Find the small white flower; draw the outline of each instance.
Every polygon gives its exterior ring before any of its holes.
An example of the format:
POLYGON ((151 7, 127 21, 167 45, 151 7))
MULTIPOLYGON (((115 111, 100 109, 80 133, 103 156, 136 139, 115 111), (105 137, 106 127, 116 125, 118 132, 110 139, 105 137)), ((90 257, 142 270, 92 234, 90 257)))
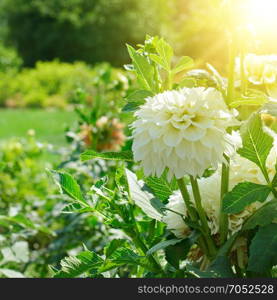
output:
POLYGON ((146 103, 135 113, 137 120, 132 124, 134 141, 132 146, 135 161, 140 161, 146 176, 153 175, 160 177, 164 170, 168 168, 169 178, 174 175, 177 178, 181 178, 186 174, 194 176, 201 176, 205 169, 212 166, 216 168, 223 159, 223 153, 229 150, 232 142, 226 132, 226 128, 238 124, 234 117, 234 113, 229 111, 220 93, 216 90, 212 88, 207 89, 200 87, 191 89, 187 88, 177 91, 168 91, 146 99, 146 103))
MULTIPOLYGON (((256 85, 264 84, 271 84, 276 81, 277 71, 277 55, 265 55, 247 54, 244 60, 244 68, 247 79, 252 83, 256 85)), ((238 57, 236 66, 238 75, 240 73, 240 60, 238 57)))

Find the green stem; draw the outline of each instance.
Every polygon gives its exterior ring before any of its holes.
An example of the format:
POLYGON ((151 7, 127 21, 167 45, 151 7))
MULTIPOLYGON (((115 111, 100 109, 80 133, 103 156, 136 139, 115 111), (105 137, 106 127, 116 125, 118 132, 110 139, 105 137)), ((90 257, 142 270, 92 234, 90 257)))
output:
POLYGON ((156 271, 161 273, 164 274, 164 271, 160 264, 157 261, 151 253, 151 255, 147 255, 147 251, 149 250, 143 241, 140 237, 140 235, 136 227, 135 228, 135 229, 131 231, 126 231, 125 233, 131 238, 135 245, 148 260, 150 263, 155 269, 156 271))
POLYGON ((196 213, 195 212, 194 207, 191 201, 190 200, 190 196, 187 189, 186 185, 183 179, 181 178, 182 179, 177 179, 177 182, 181 193, 187 209, 188 210, 188 214, 192 221, 196 222, 198 219, 198 217, 196 213))
POLYGON ((211 257, 215 255, 217 251, 213 240, 211 236, 210 230, 205 212, 201 202, 201 197, 197 179, 193 178, 193 176, 190 176, 190 179, 194 197, 196 208, 199 215, 202 226, 205 233, 205 239, 207 243, 211 257))
POLYGON ((227 162, 227 164, 223 163, 222 165, 221 182, 221 192, 220 199, 221 197, 220 207, 219 224, 220 244, 220 245, 224 244, 227 238, 228 232, 228 215, 223 212, 223 199, 229 188, 229 159, 226 155, 225 158, 227 162))
MULTIPOLYGON (((184 201, 188 212, 188 215, 193 222, 198 222, 198 216, 195 211, 194 207, 191 202, 190 200, 190 196, 187 189, 184 179, 180 178, 182 179, 177 179, 177 182, 184 201)), ((208 256, 210 256, 209 250, 205 240, 203 236, 200 236, 198 240, 198 243, 203 252, 208 256)))

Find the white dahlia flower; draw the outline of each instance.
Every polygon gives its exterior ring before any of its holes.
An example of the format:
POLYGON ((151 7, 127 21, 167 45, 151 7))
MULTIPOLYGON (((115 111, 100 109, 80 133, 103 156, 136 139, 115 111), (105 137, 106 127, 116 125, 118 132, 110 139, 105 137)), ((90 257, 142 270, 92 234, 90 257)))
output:
POLYGON ((177 91, 168 91, 146 99, 146 103, 135 113, 137 120, 132 124, 134 141, 132 149, 134 153, 134 158, 136 162, 140 161, 146 176, 153 175, 160 177, 165 169, 169 168, 169 178, 174 175, 178 178, 182 178, 186 173, 193 176, 201 176, 205 169, 212 166, 216 168, 223 159, 223 153, 230 151, 230 147, 232 140, 226 132, 226 128, 238 124, 234 117, 234 112, 229 111, 220 93, 216 89, 199 87, 200 88, 187 88, 177 91))
MULTIPOLYGON (((220 199, 220 192, 221 170, 219 169, 211 176, 207 178, 202 178, 198 180, 199 187, 202 199, 202 205, 208 217, 208 223, 212 234, 217 234, 219 229, 220 199)), ((260 184, 267 184, 259 168, 252 162, 237 154, 231 159, 230 172, 229 191, 241 182, 248 181, 260 184)), ((256 202, 248 206, 241 213, 229 215, 229 232, 234 233, 241 229, 243 222, 259 208, 264 204, 256 202)), ((167 224, 167 228, 171 230, 179 238, 186 236, 188 231, 188 227, 180 216, 168 210, 162 220, 167 224)), ((176 191, 169 199, 168 208, 186 216, 187 213, 184 202, 180 192, 176 191)), ((272 179, 275 173, 275 167, 277 160, 277 138, 267 159, 266 165, 270 178, 272 179)), ((188 185, 188 190, 191 198, 193 201, 193 195, 191 187, 188 185)), ((268 202, 274 197, 270 194, 267 200, 268 202)))

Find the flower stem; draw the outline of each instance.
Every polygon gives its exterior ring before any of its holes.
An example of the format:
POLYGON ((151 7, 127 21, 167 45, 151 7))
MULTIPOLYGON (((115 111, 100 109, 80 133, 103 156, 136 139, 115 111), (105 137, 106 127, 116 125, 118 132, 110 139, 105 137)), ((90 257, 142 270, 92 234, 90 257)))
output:
POLYGON ((212 254, 212 256, 216 254, 216 248, 213 240, 211 236, 210 230, 207 219, 206 214, 203 208, 201 201, 201 197, 199 188, 198 184, 197 179, 193 178, 193 176, 190 176, 190 179, 194 197, 196 208, 199 215, 202 226, 205 233, 205 237, 209 250, 211 256, 212 254))
POLYGON ((221 182, 221 189, 220 200, 221 198, 220 205, 219 224, 220 244, 221 246, 226 241, 228 233, 228 215, 223 212, 223 199, 229 188, 229 159, 226 155, 225 158, 227 162, 227 164, 223 163, 222 165, 221 182))
MULTIPOLYGON (((197 222, 198 220, 198 216, 195 211, 193 206, 190 200, 190 196, 187 189, 186 185, 183 179, 181 178, 182 179, 177 179, 177 182, 188 212, 189 217, 190 217, 193 222, 197 222)), ((203 252, 208 256, 210 256, 209 250, 205 240, 203 236, 200 236, 198 240, 198 243, 203 252)))
POLYGON ((198 217, 196 213, 195 212, 194 207, 190 200, 190 196, 187 189, 186 185, 183 179, 181 178, 182 179, 177 179, 177 182, 181 193, 187 209, 188 210, 188 214, 189 216, 194 222, 198 220, 198 217))

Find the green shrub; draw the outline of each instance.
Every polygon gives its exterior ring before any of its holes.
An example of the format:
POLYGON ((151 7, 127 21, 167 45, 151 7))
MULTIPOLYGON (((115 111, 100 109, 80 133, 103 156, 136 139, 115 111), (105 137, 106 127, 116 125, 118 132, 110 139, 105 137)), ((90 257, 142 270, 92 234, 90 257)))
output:
POLYGON ((91 99, 86 100, 91 101, 100 94, 105 94, 105 101, 115 101, 114 97, 117 92, 123 91, 129 88, 129 79, 125 77, 124 72, 113 68, 108 64, 102 64, 92 68, 82 62, 77 62, 73 64, 56 61, 50 62, 38 62, 34 69, 24 69, 20 72, 15 74, 5 73, 0 73, 0 105, 11 107, 52 107, 65 108, 67 105, 76 101, 75 92, 78 88, 84 90, 89 94, 91 99))
POLYGON ((22 60, 14 49, 5 47, 4 45, 0 44, 0 72, 17 71, 22 64, 22 60))

